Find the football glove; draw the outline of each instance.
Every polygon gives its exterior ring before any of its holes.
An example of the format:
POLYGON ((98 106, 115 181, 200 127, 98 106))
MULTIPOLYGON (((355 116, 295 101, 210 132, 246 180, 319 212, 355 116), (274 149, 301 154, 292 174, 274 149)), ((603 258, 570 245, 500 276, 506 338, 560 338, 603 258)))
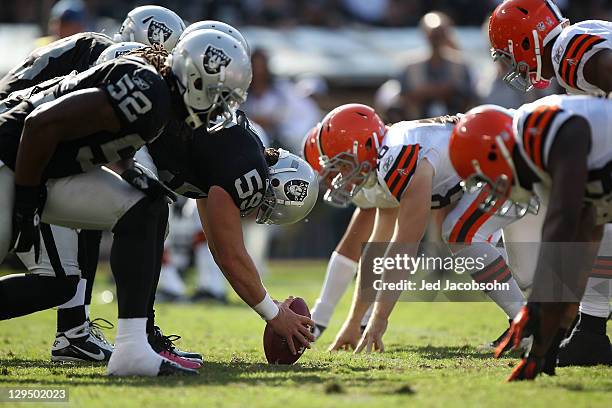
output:
POLYGON ((27 186, 15 185, 15 196, 12 221, 12 236, 11 247, 14 252, 29 252, 33 246, 35 254, 35 263, 39 262, 41 248, 40 245, 40 219, 46 198, 46 189, 44 185, 36 186, 27 186))
POLYGON ((134 163, 133 167, 126 170, 121 173, 121 177, 131 185, 142 192, 149 197, 153 199, 158 199, 164 197, 172 203, 176 201, 177 197, 175 193, 156 178, 152 172, 138 163, 134 163))

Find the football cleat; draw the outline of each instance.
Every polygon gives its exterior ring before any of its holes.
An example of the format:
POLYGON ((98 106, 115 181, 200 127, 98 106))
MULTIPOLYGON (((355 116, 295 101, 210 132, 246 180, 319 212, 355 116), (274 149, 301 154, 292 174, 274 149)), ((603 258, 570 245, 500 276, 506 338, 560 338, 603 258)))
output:
POLYGON ((326 326, 320 325, 315 323, 314 327, 311 327, 310 332, 311 330, 311 332, 315 338, 315 341, 318 340, 323 333, 326 329, 326 326))
POLYGON ((498 343, 495 349, 494 355, 497 359, 507 351, 513 349, 515 350, 520 348, 523 339, 534 335, 537 331, 539 316, 539 306, 536 304, 528 304, 523 306, 513 321, 510 327, 498 343))
POLYGON ((149 343, 155 352, 161 355, 161 356, 186 368, 195 369, 200 368, 203 363, 203 359, 202 355, 198 353, 182 351, 175 346, 174 342, 180 339, 180 336, 176 335, 164 336, 159 326, 154 326, 154 332, 148 335, 149 343))
POLYGON ((51 352, 51 361, 76 362, 107 362, 112 354, 114 349, 113 345, 107 341, 99 330, 100 326, 96 323, 87 321, 81 325, 62 333, 57 333, 51 352))
POLYGON ((609 339, 606 334, 600 334, 583 331, 574 330, 569 338, 565 339, 561 344, 558 355, 558 367, 572 366, 612 365, 612 347, 609 339))
POLYGON ((511 374, 507 380, 509 382, 527 380, 533 380, 536 376, 542 372, 543 359, 535 357, 528 356, 523 358, 519 363, 513 370, 511 374))
POLYGON ((214 302, 219 303, 223 305, 227 305, 229 303, 226 294, 216 294, 206 289, 199 289, 190 297, 190 301, 195 303, 198 302, 214 302))
POLYGON ((191 376, 198 375, 197 371, 193 369, 187 368, 174 362, 164 359, 161 364, 159 369, 158 376, 178 376, 176 375, 191 376))
MULTIPOLYGON (((478 347, 481 350, 485 350, 494 351, 499 345, 509 332, 512 322, 510 319, 510 326, 496 339, 488 343, 486 343, 478 347)), ((532 342, 533 337, 525 337, 527 338, 522 338, 520 343, 517 349, 524 351, 529 350, 532 342)), ((504 348, 503 353, 509 352, 512 348, 512 344, 508 343, 504 348)))

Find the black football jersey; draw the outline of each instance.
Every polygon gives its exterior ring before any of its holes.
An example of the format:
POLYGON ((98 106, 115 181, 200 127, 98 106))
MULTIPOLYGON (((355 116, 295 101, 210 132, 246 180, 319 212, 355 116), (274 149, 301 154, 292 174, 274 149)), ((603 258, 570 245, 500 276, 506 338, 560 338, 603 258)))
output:
POLYGON ((81 73, 50 80, 23 91, 18 92, 3 102, 0 108, 0 160, 14 170, 17 151, 25 118, 38 106, 75 91, 92 88, 100 88, 105 92, 121 124, 121 129, 117 133, 101 132, 59 144, 45 171, 45 178, 57 178, 77 174, 107 164, 132 157, 139 148, 159 136, 172 114, 172 105, 170 92, 167 83, 154 68, 143 60, 135 57, 123 57, 92 68, 81 73))
POLYGON ((79 73, 90 68, 105 49, 115 43, 107 36, 99 33, 87 32, 73 35, 57 41, 35 50, 18 66, 13 69, 0 80, 0 100, 5 99, 10 93, 28 88, 53 78, 66 75, 75 70, 79 73))
POLYGON ((201 128, 194 131, 183 121, 171 121, 161 136, 148 146, 148 150, 158 171, 159 179, 178 194, 191 198, 206 198, 211 186, 219 186, 229 193, 243 215, 258 207, 262 201, 269 182, 269 173, 264 154, 264 146, 243 112, 238 111, 236 124, 213 134, 208 134, 201 128))

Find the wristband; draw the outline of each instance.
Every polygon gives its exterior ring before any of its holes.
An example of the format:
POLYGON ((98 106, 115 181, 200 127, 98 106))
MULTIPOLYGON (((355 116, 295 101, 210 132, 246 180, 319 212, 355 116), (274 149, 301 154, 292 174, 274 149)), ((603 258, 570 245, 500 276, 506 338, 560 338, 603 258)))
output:
POLYGON ((267 292, 265 296, 261 302, 251 308, 254 310, 265 320, 268 321, 274 319, 278 314, 280 310, 276 304, 271 298, 267 292))

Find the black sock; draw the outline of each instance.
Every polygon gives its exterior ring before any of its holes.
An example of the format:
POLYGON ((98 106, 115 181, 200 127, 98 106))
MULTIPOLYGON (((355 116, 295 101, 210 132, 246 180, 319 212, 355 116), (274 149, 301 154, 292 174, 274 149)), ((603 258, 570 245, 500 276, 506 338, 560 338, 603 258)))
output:
POLYGON ((102 231, 88 230, 82 230, 79 234, 79 239, 78 260, 82 275, 82 278, 86 279, 85 302, 86 306, 91 304, 92 292, 96 274, 99 256, 99 251, 102 235, 102 231))
POLYGON ((154 282, 157 264, 162 261, 155 259, 162 256, 157 250, 161 241, 163 244, 168 213, 168 205, 162 200, 152 200, 148 198, 143 198, 129 210, 118 222, 113 231, 114 237, 111 253, 111 268, 116 281, 119 318, 140 318, 148 316, 151 292, 154 282), (164 229, 158 228, 163 221, 164 229))
POLYGON ((607 319, 602 317, 598 317, 586 314, 581 311, 580 318, 575 329, 576 331, 594 333, 592 334, 605 335, 606 333, 606 327, 607 319))
POLYGON ((49 276, 41 276, 33 274, 15 274, 0 278, 0 320, 3 320, 27 315, 35 312, 45 310, 65 303, 75 295, 79 280, 79 276, 71 276, 58 278, 49 276))
POLYGON ((57 332, 59 333, 67 331, 78 326, 82 325, 86 320, 85 306, 77 306, 72 308, 62 309, 58 309, 57 314, 57 332))

